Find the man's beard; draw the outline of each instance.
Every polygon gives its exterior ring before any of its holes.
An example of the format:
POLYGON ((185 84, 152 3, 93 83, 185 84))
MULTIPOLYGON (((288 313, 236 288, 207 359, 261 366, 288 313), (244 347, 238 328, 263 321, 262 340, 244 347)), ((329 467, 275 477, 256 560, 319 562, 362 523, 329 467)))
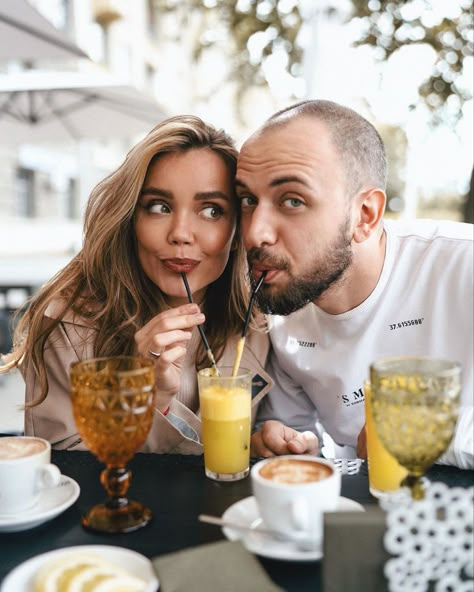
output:
MULTIPOLYGON (((333 244, 327 249, 323 256, 319 256, 311 269, 307 272, 298 277, 292 276, 288 261, 283 258, 276 259, 268 255, 265 248, 253 248, 248 253, 249 267, 254 262, 259 262, 276 269, 286 271, 288 275, 288 285, 277 292, 271 293, 271 287, 263 284, 256 296, 257 303, 261 311, 268 314, 283 315, 288 315, 304 307, 310 302, 316 301, 327 289, 340 280, 344 273, 352 263, 351 239, 347 237, 349 221, 347 220, 333 244)), ((254 286, 256 281, 251 279, 254 286)))

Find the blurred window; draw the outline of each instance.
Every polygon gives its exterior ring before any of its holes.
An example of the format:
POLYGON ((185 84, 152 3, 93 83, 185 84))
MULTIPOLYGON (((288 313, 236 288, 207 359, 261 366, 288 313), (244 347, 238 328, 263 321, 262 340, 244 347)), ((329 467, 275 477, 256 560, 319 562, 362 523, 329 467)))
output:
POLYGON ((16 214, 21 217, 32 218, 36 217, 35 181, 35 174, 34 170, 23 167, 17 167, 15 188, 16 192, 16 214))
POLYGON ((71 177, 68 181, 66 199, 66 215, 68 219, 74 220, 79 218, 79 206, 78 191, 77 180, 71 177))

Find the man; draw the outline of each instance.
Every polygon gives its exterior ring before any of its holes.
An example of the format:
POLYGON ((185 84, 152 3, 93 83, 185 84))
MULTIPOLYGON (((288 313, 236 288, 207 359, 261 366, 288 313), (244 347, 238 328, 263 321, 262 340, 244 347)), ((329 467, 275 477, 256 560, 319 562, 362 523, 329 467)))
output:
POLYGON ((305 101, 277 113, 243 144, 238 161, 236 188, 242 207, 242 230, 252 277, 257 281, 263 271, 268 272, 257 296, 260 308, 270 315, 270 333, 273 349, 268 366, 276 384, 259 409, 258 430, 252 437, 252 453, 264 456, 297 452, 316 453, 318 432, 331 456, 354 457, 359 443, 359 456, 365 456, 363 382, 368 376, 370 362, 379 358, 400 355, 423 355, 455 359, 463 364, 462 408, 456 434, 445 462, 473 468, 473 225, 437 221, 389 222, 382 219, 385 206, 386 161, 383 143, 374 126, 352 110, 328 101, 305 101))

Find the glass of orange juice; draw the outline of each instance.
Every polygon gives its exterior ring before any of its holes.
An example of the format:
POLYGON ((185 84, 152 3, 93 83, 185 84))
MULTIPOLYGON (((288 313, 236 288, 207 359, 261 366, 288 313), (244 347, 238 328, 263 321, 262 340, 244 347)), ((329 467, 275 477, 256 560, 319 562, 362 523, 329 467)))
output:
POLYGON ((200 370, 198 374, 198 380, 205 470, 207 477, 219 481, 235 481, 245 477, 249 474, 250 446, 251 389, 252 379, 250 371, 240 368, 238 374, 234 377, 232 367, 220 367, 218 377, 211 368, 200 370))
POLYGON ((393 492, 399 489, 401 482, 407 474, 407 470, 400 465, 396 460, 385 448, 381 442, 376 432, 372 413, 371 400, 371 386, 368 380, 364 382, 366 427, 367 453, 369 480, 369 487, 371 494, 378 498, 386 498, 393 492))

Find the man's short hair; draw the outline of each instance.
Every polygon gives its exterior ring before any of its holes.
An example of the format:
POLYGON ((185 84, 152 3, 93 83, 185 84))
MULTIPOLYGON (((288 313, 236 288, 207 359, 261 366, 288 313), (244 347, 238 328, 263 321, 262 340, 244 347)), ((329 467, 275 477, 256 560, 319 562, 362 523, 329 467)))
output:
POLYGON ((270 117, 262 127, 262 132, 277 126, 284 125, 295 118, 303 116, 313 117, 327 125, 332 140, 341 157, 341 163, 345 170, 347 187, 352 196, 367 185, 385 190, 387 178, 387 163, 385 149, 383 141, 375 128, 370 122, 353 110, 331 101, 323 100, 306 100, 283 109, 270 117))

